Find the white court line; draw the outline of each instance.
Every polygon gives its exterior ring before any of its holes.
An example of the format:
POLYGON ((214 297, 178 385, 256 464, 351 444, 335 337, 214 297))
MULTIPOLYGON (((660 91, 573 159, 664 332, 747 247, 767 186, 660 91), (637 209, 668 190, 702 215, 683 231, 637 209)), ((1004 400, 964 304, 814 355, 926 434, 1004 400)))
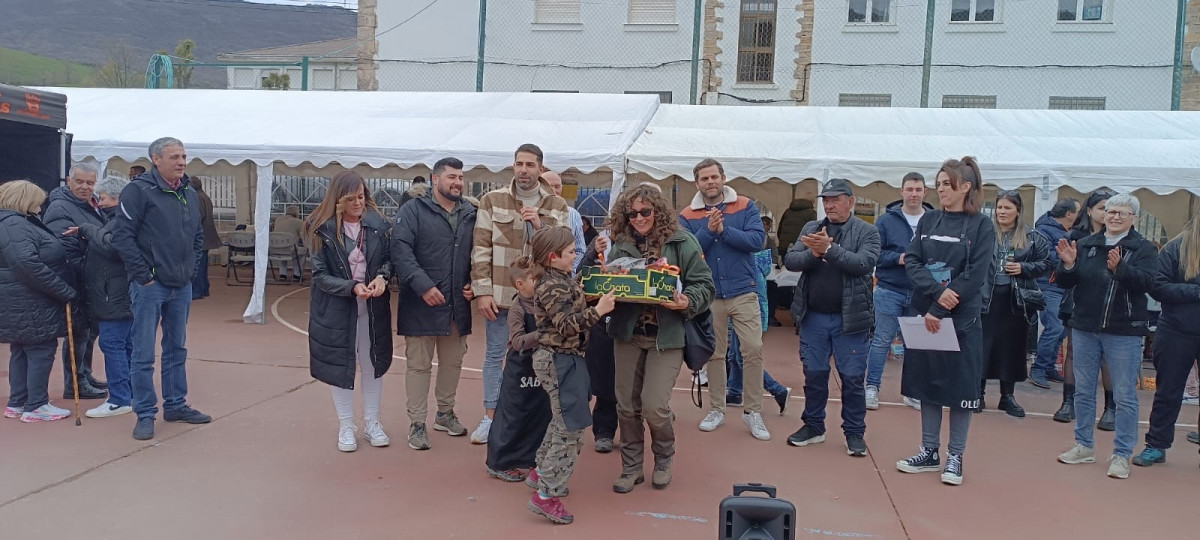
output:
MULTIPOLYGON (((278 312, 278 306, 281 301, 309 288, 305 286, 282 296, 273 303, 271 309, 272 315, 275 319, 286 327, 296 332, 308 336, 307 332, 283 319, 278 312)), ((1043 418, 1052 418, 1053 414, 1026 411, 1027 416, 1043 418)), ((908 406, 902 403, 884 402, 880 400, 880 405, 908 408, 908 406)), ((1177 423, 1175 427, 1193 429, 1197 428, 1198 424, 1187 424, 1177 423)), ((462 370, 482 373, 482 369, 462 367, 462 370)), ((985 409, 984 413, 1000 414, 1004 411, 989 409, 985 409)), ((691 388, 672 388, 678 392, 691 392, 691 388)), ((805 399, 800 396, 793 396, 788 399, 800 401, 805 399)), ((840 398, 829 397, 828 401, 840 403, 840 398)), ((404 361, 405 357, 393 355, 393 358, 404 361)), ((1149 421, 1139 421, 1139 425, 1149 425, 1149 421)), ((768 393, 763 397, 771 397, 768 393)), ((435 361, 433 365, 438 365, 435 361)))

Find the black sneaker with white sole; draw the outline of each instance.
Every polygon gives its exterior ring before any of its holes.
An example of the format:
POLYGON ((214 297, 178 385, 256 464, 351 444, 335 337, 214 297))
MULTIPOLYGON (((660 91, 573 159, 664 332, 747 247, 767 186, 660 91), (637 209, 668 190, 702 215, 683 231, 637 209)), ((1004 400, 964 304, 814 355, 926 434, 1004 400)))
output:
POLYGON ((921 447, 919 452, 915 455, 911 457, 897 462, 895 467, 902 472, 909 473, 936 472, 940 469, 940 460, 937 448, 931 448, 921 447))
POLYGON ((817 432, 815 429, 805 424, 800 430, 788 437, 787 441, 789 445, 800 447, 823 442, 825 441, 825 435, 817 432))
POLYGON ((853 457, 865 457, 867 454, 867 446, 864 439, 861 435, 855 435, 847 435, 846 440, 847 454, 853 457))
POLYGON ((961 485, 963 481, 963 464, 961 455, 948 454, 945 469, 941 477, 942 482, 949 485, 961 485))

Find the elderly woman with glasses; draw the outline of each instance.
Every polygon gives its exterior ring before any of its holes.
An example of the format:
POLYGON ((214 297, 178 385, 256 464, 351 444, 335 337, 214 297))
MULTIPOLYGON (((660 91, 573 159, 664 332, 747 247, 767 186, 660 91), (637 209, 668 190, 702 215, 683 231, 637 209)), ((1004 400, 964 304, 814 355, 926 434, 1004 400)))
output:
POLYGON ((657 186, 643 183, 622 194, 613 207, 609 221, 612 246, 608 261, 624 257, 666 259, 669 264, 680 268, 681 289, 672 300, 658 305, 618 302, 607 328, 615 343, 615 379, 619 430, 621 439, 622 472, 612 486, 616 493, 628 493, 644 481, 645 430, 648 426, 654 462, 652 485, 658 489, 666 488, 671 481, 675 439, 670 401, 672 389, 682 367, 685 341, 684 321, 707 310, 716 292, 712 275, 697 238, 680 227, 675 211, 657 186))
POLYGON ((1068 324, 1072 329, 1073 365, 1076 386, 1075 407, 1077 415, 1074 447, 1059 456, 1058 461, 1067 464, 1091 463, 1095 461, 1093 426, 1096 410, 1096 388, 1101 362, 1108 365, 1113 382, 1116 405, 1116 429, 1114 454, 1109 460, 1108 477, 1127 479, 1138 429, 1138 405, 1137 386, 1144 339, 1150 333, 1146 294, 1152 290, 1157 269, 1157 247, 1134 229, 1133 225, 1140 209, 1139 199, 1129 194, 1118 194, 1107 200, 1103 230, 1072 243, 1062 238, 1056 248, 1061 260, 1057 273, 1060 286, 1074 290, 1075 310, 1068 324))

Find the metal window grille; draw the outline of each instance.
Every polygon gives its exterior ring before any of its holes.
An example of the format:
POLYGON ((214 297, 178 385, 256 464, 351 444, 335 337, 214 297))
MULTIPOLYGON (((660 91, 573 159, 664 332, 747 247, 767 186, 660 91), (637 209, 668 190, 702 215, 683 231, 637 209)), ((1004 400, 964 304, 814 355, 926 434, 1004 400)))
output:
POLYGON ((992 96, 972 95, 944 95, 942 99, 942 108, 974 108, 995 109, 997 104, 997 97, 993 95, 992 96))
POLYGON ((741 5, 738 54, 737 81, 745 83, 773 83, 777 3, 773 0, 742 0, 741 5))
POLYGON ((838 106, 843 107, 890 107, 892 98, 890 94, 844 94, 839 94, 838 102, 838 106))

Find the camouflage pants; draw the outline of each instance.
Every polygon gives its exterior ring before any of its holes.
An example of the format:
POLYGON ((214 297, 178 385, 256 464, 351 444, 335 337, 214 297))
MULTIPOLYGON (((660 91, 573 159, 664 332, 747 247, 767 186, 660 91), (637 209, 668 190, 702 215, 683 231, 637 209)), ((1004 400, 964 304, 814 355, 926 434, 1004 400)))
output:
POLYGON ((536 462, 539 477, 538 488, 541 493, 554 497, 563 496, 578 459, 582 446, 585 429, 573 430, 567 428, 563 416, 563 410, 560 398, 560 384, 553 353, 544 349, 539 349, 533 355, 533 367, 543 390, 547 391, 551 402, 552 418, 542 443, 537 452, 536 462))

